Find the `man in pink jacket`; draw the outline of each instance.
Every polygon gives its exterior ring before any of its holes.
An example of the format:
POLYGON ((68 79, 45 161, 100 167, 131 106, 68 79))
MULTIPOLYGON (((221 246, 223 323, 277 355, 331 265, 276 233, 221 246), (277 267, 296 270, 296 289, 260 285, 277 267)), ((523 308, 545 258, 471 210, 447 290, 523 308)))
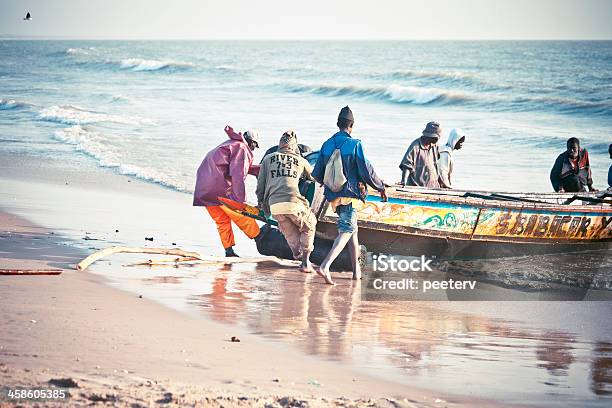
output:
POLYGON ((218 201, 218 197, 225 197, 242 203, 246 201, 245 183, 246 175, 251 174, 257 176, 259 169, 259 165, 253 165, 253 150, 258 148, 258 135, 256 131, 250 130, 243 133, 237 133, 229 126, 225 126, 225 131, 229 139, 217 146, 206 155, 198 169, 193 204, 195 206, 203 206, 215 221, 221 241, 225 249, 226 256, 238 256, 233 249, 235 242, 231 222, 235 223, 249 238, 253 239, 259 234, 260 230, 255 220, 231 210, 224 206, 218 201))

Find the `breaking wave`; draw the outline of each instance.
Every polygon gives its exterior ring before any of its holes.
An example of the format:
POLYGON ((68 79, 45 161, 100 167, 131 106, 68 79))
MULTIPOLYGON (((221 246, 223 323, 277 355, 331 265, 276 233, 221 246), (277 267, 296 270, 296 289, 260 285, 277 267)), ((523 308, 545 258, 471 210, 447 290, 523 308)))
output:
POLYGON ((187 62, 182 62, 170 60, 151 60, 136 58, 122 59, 119 65, 123 69, 129 69, 135 71, 155 71, 169 69, 189 69, 194 67, 195 65, 191 63, 187 62))
POLYGON ((89 47, 85 48, 68 48, 65 52, 66 54, 71 55, 89 55, 93 52, 97 51, 98 50, 94 47, 89 47))
POLYGON ((46 121, 70 125, 80 125, 105 122, 133 125, 140 124, 152 124, 151 120, 125 116, 113 115, 89 111, 82 108, 70 105, 65 105, 59 106, 55 105, 48 108, 42 109, 39 114, 39 119, 46 121))
POLYGON ((382 74, 377 76, 384 78, 398 81, 407 80, 421 80, 436 85, 447 85, 460 86, 465 88, 474 89, 478 91, 501 91, 513 89, 510 85, 506 85, 498 83, 492 83, 481 78, 474 74, 457 71, 436 71, 403 70, 392 72, 388 74, 382 74))
POLYGON ((135 71, 152 71, 175 70, 182 70, 194 68, 195 64, 188 62, 177 61, 169 59, 165 60, 137 58, 126 58, 122 59, 110 57, 105 58, 104 54, 101 50, 94 47, 86 48, 68 48, 63 54, 70 56, 75 63, 82 66, 88 66, 102 68, 110 68, 135 71))
POLYGON ((121 174, 135 177, 145 181, 152 182, 183 192, 190 192, 184 184, 178 180, 164 173, 153 169, 125 163, 121 163, 119 156, 118 147, 114 147, 105 135, 99 132, 91 130, 80 125, 76 125, 64 129, 58 130, 51 135, 54 140, 74 146, 75 150, 91 157, 98 161, 98 166, 115 169, 121 174))
POLYGON ((326 84, 316 85, 307 85, 295 84, 286 87, 289 92, 300 93, 308 93, 327 96, 352 96, 366 98, 378 99, 389 102, 422 105, 434 104, 445 105, 465 103, 470 101, 474 98, 466 93, 434 88, 423 88, 408 86, 403 86, 394 84, 387 86, 367 86, 326 84))
POLYGON ((21 102, 14 99, 0 99, 0 110, 9 110, 26 108, 31 106, 31 105, 25 102, 21 102))
POLYGON ((52 138, 58 141, 73 145, 75 146, 75 150, 82 152, 98 160, 100 166, 105 167, 118 167, 119 163, 116 155, 110 152, 104 143, 101 133, 87 130, 78 124, 69 128, 58 130, 52 134, 52 138))
POLYGON ((612 116, 612 101, 606 101, 594 102, 569 98, 534 96, 517 97, 510 94, 458 91, 432 87, 425 87, 405 86, 396 84, 367 86, 350 84, 346 85, 338 84, 309 84, 295 83, 281 85, 285 91, 296 93, 306 93, 332 97, 345 96, 372 99, 393 103, 419 105, 464 105, 484 107, 491 110, 520 112, 525 111, 550 111, 567 114, 585 114, 597 116, 612 116))

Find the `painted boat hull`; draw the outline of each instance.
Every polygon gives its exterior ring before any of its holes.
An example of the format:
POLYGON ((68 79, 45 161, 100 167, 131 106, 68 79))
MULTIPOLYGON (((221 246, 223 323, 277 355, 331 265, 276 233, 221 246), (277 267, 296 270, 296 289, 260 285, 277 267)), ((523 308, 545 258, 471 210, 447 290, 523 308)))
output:
MULTIPOLYGON (((608 205, 561 205, 556 203, 564 201, 565 196, 546 194, 529 196, 529 202, 496 200, 462 197, 457 194, 451 195, 444 191, 408 191, 404 189, 389 189, 390 202, 383 203, 378 196, 372 195, 358 212, 359 240, 372 252, 414 256, 424 255, 455 259, 485 258, 592 250, 612 249, 612 207, 608 205)), ((320 190, 312 204, 318 218, 317 234, 323 238, 332 239, 337 235, 336 224, 337 216, 322 198, 320 190)))

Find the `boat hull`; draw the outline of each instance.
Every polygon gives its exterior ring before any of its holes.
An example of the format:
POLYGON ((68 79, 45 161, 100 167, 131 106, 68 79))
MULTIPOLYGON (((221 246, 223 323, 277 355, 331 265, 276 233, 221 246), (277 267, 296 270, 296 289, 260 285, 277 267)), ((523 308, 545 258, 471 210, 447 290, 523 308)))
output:
MULTIPOLYGON (((370 251, 375 252, 418 256, 423 255, 447 258, 483 258, 606 249, 612 249, 612 208, 607 205, 576 205, 570 206, 542 203, 489 200, 416 193, 399 193, 392 190, 389 202, 382 202, 378 196, 369 196, 365 204, 358 211, 359 239, 370 251)), ((333 239, 336 235, 336 215, 329 204, 322 201, 316 209, 319 221, 317 231, 322 238, 333 239)))
MULTIPOLYGON (((360 224, 359 231, 359 242, 365 246, 369 252, 413 256, 433 256, 444 259, 458 259, 493 258, 513 256, 535 255, 593 250, 612 250, 612 244, 607 242, 557 243, 536 243, 516 241, 511 242, 501 241, 473 240, 448 237, 438 237, 415 233, 400 233, 370 228, 360 224)), ((333 239, 337 234, 337 229, 335 223, 327 222, 320 222, 317 230, 319 235, 327 239, 333 239)))

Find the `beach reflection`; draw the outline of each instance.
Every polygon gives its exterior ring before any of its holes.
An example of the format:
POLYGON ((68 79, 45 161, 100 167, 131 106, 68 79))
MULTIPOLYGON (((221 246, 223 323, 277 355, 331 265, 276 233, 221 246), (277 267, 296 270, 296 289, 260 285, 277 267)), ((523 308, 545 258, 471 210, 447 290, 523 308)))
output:
POLYGON ((591 388, 594 393, 601 396, 612 396, 612 343, 604 342, 598 342, 594 350, 593 351, 594 355, 591 372, 591 388))
MULTIPOLYGON (((294 345, 306 353, 351 364, 367 373, 420 386, 464 394, 468 392, 509 402, 528 401, 538 403, 557 401, 559 405, 584 406, 586 402, 596 405, 608 405, 612 387, 612 345, 608 343, 594 343, 581 339, 574 334, 556 330, 534 328, 509 320, 441 308, 434 302, 385 302, 361 300, 361 285, 351 282, 349 273, 338 279, 335 287, 322 284, 316 275, 302 274, 295 271, 245 265, 236 265, 213 273, 210 290, 192 297, 192 302, 202 308, 208 316, 219 322, 244 326, 252 333, 294 345)), ((609 315, 603 324, 610 326, 609 315)))

